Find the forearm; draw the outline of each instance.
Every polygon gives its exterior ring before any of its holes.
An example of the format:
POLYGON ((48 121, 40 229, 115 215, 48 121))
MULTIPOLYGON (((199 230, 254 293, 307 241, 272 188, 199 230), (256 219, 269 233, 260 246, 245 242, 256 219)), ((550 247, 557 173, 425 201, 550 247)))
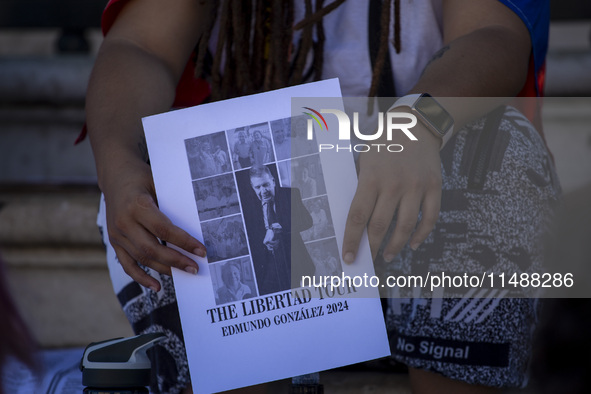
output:
POLYGON ((419 91, 428 87, 433 94, 444 97, 506 97, 515 96, 523 86, 526 79, 530 49, 529 42, 522 42, 516 39, 515 34, 512 30, 499 26, 491 26, 476 30, 464 36, 459 37, 445 45, 432 59, 425 68, 420 79, 412 90, 419 91))
MULTIPOLYGON (((442 0, 443 14, 444 45, 427 66, 418 81, 408 94, 428 93, 435 97, 455 119, 455 131, 502 103, 506 97, 514 96, 520 91, 526 79, 531 49, 531 42, 528 29, 514 12, 496 0, 442 0)), ((407 243, 415 251, 431 232, 437 221, 441 205, 442 183, 440 148, 441 140, 419 121, 412 131, 418 140, 412 143, 401 132, 393 135, 392 141, 404 144, 404 150, 395 154, 373 152, 361 153, 359 160, 359 183, 348 214, 343 243, 343 260, 351 264, 355 259, 362 234, 366 230, 374 257, 383 244, 383 259, 389 263, 407 243), (384 239, 395 216, 396 225, 390 239, 384 239)))
POLYGON ((133 44, 122 40, 116 40, 104 44, 100 51, 89 83, 86 106, 89 135, 96 162, 99 186, 103 187, 107 176, 130 163, 141 161, 145 162, 146 150, 141 118, 145 116, 168 110, 173 102, 176 82, 176 77, 166 65, 155 57, 133 44))
POLYGON ((133 174, 134 170, 146 171, 144 162, 146 151, 143 141, 141 117, 169 110, 173 102, 176 85, 212 11, 217 3, 191 0, 175 0, 174 6, 165 4, 160 0, 128 1, 116 18, 101 46, 90 81, 87 96, 87 124, 97 166, 99 186, 104 187, 106 179, 115 178, 110 175, 126 169, 128 174, 133 174))
POLYGON ((437 53, 426 67, 420 79, 409 93, 428 93, 435 97, 439 97, 442 103, 455 119, 456 130, 468 122, 482 115, 504 101, 506 97, 514 97, 522 88, 526 80, 530 53, 529 41, 516 39, 514 32, 504 27, 492 26, 473 31, 448 43, 437 53), (467 96, 475 99, 466 100, 467 96))

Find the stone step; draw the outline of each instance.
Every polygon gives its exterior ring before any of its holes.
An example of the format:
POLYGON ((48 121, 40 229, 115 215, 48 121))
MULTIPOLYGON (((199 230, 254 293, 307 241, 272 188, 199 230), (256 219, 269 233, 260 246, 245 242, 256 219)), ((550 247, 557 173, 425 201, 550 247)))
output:
POLYGON ((4 57, 0 58, 0 102, 9 103, 46 103, 54 105, 61 104, 83 104, 88 80, 94 61, 93 57, 85 55, 62 55, 58 56, 4 57))
POLYGON ((80 106, 66 105, 62 106, 11 104, 0 106, 0 169, 0 184, 26 183, 31 184, 59 184, 68 183, 91 185, 96 185, 96 171, 92 152, 88 139, 77 145, 74 143, 84 124, 84 109, 80 106))
POLYGON ((36 339, 43 348, 86 346, 88 343, 115 337, 129 336, 133 334, 113 291, 106 264, 105 253, 96 223, 99 195, 97 188, 73 187, 28 187, 10 191, 5 188, 0 191, 0 253, 7 269, 9 288, 21 313, 36 339))
POLYGON ((51 247, 63 250, 66 246, 71 245, 76 247, 85 246, 99 247, 102 242, 96 226, 96 217, 98 209, 100 195, 96 191, 91 193, 86 192, 78 193, 38 193, 33 194, 13 193, 0 195, 0 200, 3 204, 0 214, 0 245, 42 246, 51 245, 51 247))

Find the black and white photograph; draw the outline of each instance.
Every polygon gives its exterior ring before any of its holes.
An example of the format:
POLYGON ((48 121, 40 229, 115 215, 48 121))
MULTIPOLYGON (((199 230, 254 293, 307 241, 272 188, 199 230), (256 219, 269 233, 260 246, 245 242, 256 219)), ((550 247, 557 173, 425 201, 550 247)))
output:
POLYGON ((243 212, 259 293, 261 295, 287 290, 293 287, 299 287, 299 282, 302 275, 312 275, 314 271, 314 266, 301 237, 301 232, 311 228, 313 223, 312 217, 302 202, 299 190, 279 186, 276 165, 254 166, 247 170, 236 172, 236 178, 242 205, 250 207, 243 212))
POLYGON ((251 152, 252 139, 248 133, 248 127, 239 127, 241 128, 232 129, 227 131, 227 135, 231 152, 231 158, 234 170, 244 169, 249 167, 252 165, 251 152))
POLYGON ((274 155, 269 124, 265 122, 266 123, 252 125, 247 128, 251 139, 250 154, 252 165, 261 165, 276 161, 274 155))
POLYGON ((319 154, 314 155, 303 157, 291 161, 291 185, 300 189, 303 200, 304 199, 326 194, 326 190, 319 154))
POLYGON ((307 243, 306 246, 309 252, 315 267, 315 276, 319 277, 328 276, 339 276, 342 272, 342 268, 336 238, 333 237, 328 239, 307 243))
POLYGON ((279 178, 281 186, 286 187, 291 187, 292 177, 291 160, 285 160, 287 161, 282 161, 277 163, 277 167, 279 172, 279 178))
POLYGON ((231 168, 225 134, 224 132, 219 132, 208 135, 196 137, 184 140, 192 179, 199 179, 228 172, 231 168))
POLYGON ((224 218, 201 223, 209 263, 235 258, 241 256, 248 255, 248 248, 241 215, 236 215, 224 218))
POLYGON ((256 288, 251 261, 249 257, 243 257, 238 259, 212 264, 210 267, 211 278, 217 306, 218 305, 239 301, 257 296, 256 288))
POLYGON ((307 242, 335 236, 330 209, 327 196, 319 196, 321 197, 307 199, 303 201, 312 218, 313 223, 311 228, 303 232, 302 235, 304 242, 307 242))
POLYGON ((308 140, 307 133, 307 123, 310 118, 306 115, 291 117, 291 128, 290 132, 291 144, 291 157, 293 158, 318 153, 319 149, 314 132, 311 140, 308 140))
POLYGON ((273 121, 270 122, 274 145, 276 157, 277 160, 286 160, 291 158, 291 117, 273 121))
POLYGON ((227 132, 231 153, 232 162, 234 170, 244 169, 256 164, 267 164, 275 161, 272 139, 269 124, 266 122, 229 130, 227 132))
POLYGON ((240 207, 236 187, 232 173, 219 176, 207 178, 201 180, 193 181, 193 188, 197 207, 200 221, 204 221, 240 213, 240 207))

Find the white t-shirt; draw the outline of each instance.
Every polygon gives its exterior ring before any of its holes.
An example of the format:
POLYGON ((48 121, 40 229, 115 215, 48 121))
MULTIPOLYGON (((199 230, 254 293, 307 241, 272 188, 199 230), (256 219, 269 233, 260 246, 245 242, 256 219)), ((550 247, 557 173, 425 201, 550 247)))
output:
MULTIPOLYGON (((372 73, 368 42, 369 1, 355 0, 348 0, 323 18, 325 40, 322 79, 338 77, 340 81, 343 97, 363 97, 368 96, 372 73)), ((393 46, 394 18, 390 17, 390 55, 394 76, 396 95, 403 96, 417 82, 425 66, 442 44, 442 9, 441 0, 400 0, 400 28, 401 50, 397 55, 393 46)), ((304 17, 303 2, 296 2, 295 22, 304 17)))
MULTIPOLYGON (((367 97, 371 83, 372 71, 368 40, 369 0, 348 0, 324 17, 323 21, 325 38, 322 79, 339 78, 343 97, 367 97)), ((405 95, 418 80, 425 66, 442 44, 442 7, 441 0, 400 0, 400 18, 401 52, 396 54, 393 46, 394 18, 390 17, 390 54, 396 92, 397 96, 405 95)), ((305 14, 304 2, 295 0, 294 22, 296 23, 303 19, 305 14)), ((210 51, 215 52, 219 28, 216 24, 209 45, 210 51)), ((297 44, 302 30, 294 33, 293 42, 297 44)), ((312 63, 311 53, 309 53, 308 65, 312 63)), ((312 9, 315 9, 315 0, 312 0, 312 9)), ((325 5, 330 3, 325 0, 325 5)))

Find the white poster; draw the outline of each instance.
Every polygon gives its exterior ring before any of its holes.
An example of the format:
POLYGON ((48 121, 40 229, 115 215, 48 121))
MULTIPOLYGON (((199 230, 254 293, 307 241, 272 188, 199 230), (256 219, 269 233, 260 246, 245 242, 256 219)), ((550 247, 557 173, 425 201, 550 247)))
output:
MULTIPOLYGON (((390 355, 382 311, 377 289, 369 287, 297 287, 292 289, 294 278, 305 275, 338 276, 373 275, 373 268, 367 238, 363 238, 355 264, 345 265, 340 258, 346 215, 357 186, 353 155, 319 153, 318 144, 328 136, 311 137, 306 132, 308 120, 314 118, 306 108, 292 108, 292 97, 307 97, 311 109, 319 105, 314 98, 335 97, 330 105, 341 106, 339 80, 333 79, 146 117, 143 121, 160 209, 176 224, 204 243, 209 251, 206 258, 193 257, 201 268, 196 276, 173 268, 173 274, 194 392, 199 393, 217 392, 334 368, 390 355), (290 198, 290 213, 281 201, 290 198)), ((327 128, 337 129, 336 120, 327 118, 327 128)))

